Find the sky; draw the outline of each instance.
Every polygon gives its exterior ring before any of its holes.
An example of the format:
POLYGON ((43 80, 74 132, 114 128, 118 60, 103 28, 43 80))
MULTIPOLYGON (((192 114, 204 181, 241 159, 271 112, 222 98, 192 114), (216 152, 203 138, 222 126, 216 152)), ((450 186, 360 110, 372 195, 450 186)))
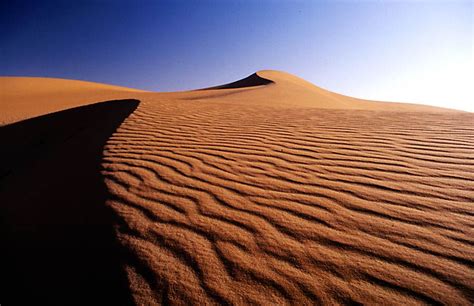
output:
POLYGON ((474 65, 473 54, 474 32, 473 1, 375 1, 217 0, 197 0, 153 1, 138 0, 16 1, 1 1, 0 8, 0 76, 38 76, 85 80, 156 91, 172 91, 202 88, 235 81, 262 69, 282 70, 296 75, 326 89, 347 95, 376 100, 422 103, 470 111, 474 111, 474 65))

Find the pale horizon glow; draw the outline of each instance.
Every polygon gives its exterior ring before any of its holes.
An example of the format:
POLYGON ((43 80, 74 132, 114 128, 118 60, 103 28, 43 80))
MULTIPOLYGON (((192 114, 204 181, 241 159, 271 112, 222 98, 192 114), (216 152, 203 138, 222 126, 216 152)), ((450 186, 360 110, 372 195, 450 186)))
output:
POLYGON ((358 98, 390 102, 398 102, 423 104, 474 112, 474 66, 471 59, 466 59, 463 61, 449 61, 443 62, 433 68, 428 68, 398 76, 389 82, 374 84, 375 85, 364 89, 355 89, 351 91, 350 95, 358 98))

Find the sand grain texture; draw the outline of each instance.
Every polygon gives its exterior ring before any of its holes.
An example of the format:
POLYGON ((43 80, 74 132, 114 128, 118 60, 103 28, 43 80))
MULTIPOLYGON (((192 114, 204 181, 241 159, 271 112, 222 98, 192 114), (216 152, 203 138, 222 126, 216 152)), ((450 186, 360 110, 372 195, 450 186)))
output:
MULTIPOLYGON (((95 204, 105 205, 119 250, 116 263, 125 274, 132 302, 141 305, 168 304, 302 305, 323 304, 430 304, 471 305, 474 301, 474 114, 425 106, 367 101, 332 93, 288 74, 274 71, 261 71, 240 82, 195 91, 174 93, 150 93, 117 89, 101 95, 101 100, 136 99, 140 101, 136 109, 120 119, 121 123, 101 148, 99 173, 104 195, 95 204)), ((8 174, 3 180, 27 194, 31 191, 22 179, 12 180, 8 174)), ((10 196, 8 204, 14 211, 18 200, 10 196)), ((16 114, 2 117, 3 122, 11 122, 16 114)), ((34 203, 38 206, 47 204, 39 197, 34 203)), ((11 193, 2 191, 2 199, 11 193)), ((19 225, 10 221, 10 229, 19 225)), ((9 109, 14 109, 14 102, 9 102, 9 109)), ((22 119, 29 115, 21 110, 22 119)))

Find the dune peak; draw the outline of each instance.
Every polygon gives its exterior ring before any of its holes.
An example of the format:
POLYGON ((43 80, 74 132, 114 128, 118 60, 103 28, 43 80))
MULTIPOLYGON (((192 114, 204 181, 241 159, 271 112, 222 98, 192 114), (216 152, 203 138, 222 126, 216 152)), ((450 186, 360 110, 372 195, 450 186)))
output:
POLYGON ((231 89, 261 86, 275 83, 271 80, 261 76, 256 72, 244 78, 234 82, 228 83, 221 85, 210 87, 202 89, 201 90, 223 89, 231 89))

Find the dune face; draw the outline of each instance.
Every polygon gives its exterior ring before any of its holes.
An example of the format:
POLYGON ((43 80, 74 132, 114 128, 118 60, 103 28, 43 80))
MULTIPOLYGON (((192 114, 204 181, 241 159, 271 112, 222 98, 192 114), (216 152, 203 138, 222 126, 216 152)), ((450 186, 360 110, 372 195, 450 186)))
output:
POLYGON ((124 99, 133 97, 133 93, 144 92, 144 91, 109 85, 80 81, 49 78, 19 77, 0 77, 0 126, 38 116, 71 108, 108 100, 119 99, 124 99))
MULTIPOLYGON (((116 282, 106 292, 125 286, 120 302, 142 305, 175 304, 297 305, 328 304, 434 304, 471 305, 474 301, 474 114, 426 106, 368 101, 343 96, 324 90, 294 76, 276 71, 261 71, 241 81, 197 91, 173 93, 152 93, 112 90, 106 93, 122 99, 134 98, 140 101, 135 111, 110 116, 106 121, 93 116, 89 122, 95 127, 115 119, 97 143, 94 162, 83 160, 79 151, 74 156, 83 164, 100 164, 100 176, 86 183, 80 178, 51 179, 41 198, 30 180, 38 177, 22 158, 14 164, 15 178, 3 177, 9 185, 2 191, 0 200, 8 199, 6 209, 2 207, 2 218, 9 225, 12 241, 51 240, 42 251, 57 254, 52 245, 62 240, 50 232, 41 233, 41 239, 28 232, 26 238, 12 231, 42 219, 43 207, 57 212, 45 222, 56 228, 61 215, 69 216, 60 205, 71 205, 64 195, 54 202, 56 188, 74 188, 67 194, 77 194, 83 183, 90 188, 102 183, 101 196, 73 204, 75 214, 95 215, 91 209, 106 209, 91 222, 78 222, 86 231, 95 229, 91 224, 101 224, 113 230, 114 240, 105 231, 88 245, 92 235, 83 235, 83 254, 96 250, 98 241, 109 241, 109 248, 96 261, 86 256, 85 262, 63 249, 62 268, 73 262, 97 269, 99 275, 114 273, 116 282), (115 259, 105 267, 99 265, 109 256, 115 259), (28 201, 14 198, 20 191, 28 201), (120 272, 125 272, 126 284, 122 284, 120 272), (32 210, 25 222, 22 212, 32 210)), ((102 287, 97 283, 88 284, 81 292, 87 297, 102 287)), ((40 263, 33 260, 26 269, 18 259, 16 269, 26 274, 40 263)), ((17 135, 12 124, 0 129, 2 138, 17 135)), ((45 174, 54 160, 37 162, 45 174)), ((71 161, 72 148, 59 154, 71 161)), ((16 260, 14 255, 25 251, 17 247, 12 249, 12 262, 16 260)), ((39 268, 34 284, 39 283, 44 271, 39 268)), ((57 280, 47 279, 45 286, 58 285, 57 280)), ((92 140, 94 132, 89 132, 82 142, 92 140)), ((50 299, 60 305, 65 296, 50 299)), ((84 275, 75 285, 88 283, 84 275)), ((62 177, 62 173, 56 172, 45 176, 62 177)))
POLYGON ((2 147, 0 169, 0 223, 2 235, 2 261, 1 265, 2 300, 9 305, 55 304, 82 305, 93 300, 99 303, 122 303, 131 297, 126 293, 127 281, 121 267, 118 246, 113 229, 114 224, 113 213, 104 205, 109 195, 100 172, 102 151, 105 143, 125 117, 135 110, 138 104, 137 100, 122 100, 105 102, 84 106, 30 119, 0 128, 2 147))
POLYGON ((219 89, 224 89, 241 88, 258 86, 271 84, 275 82, 268 79, 263 78, 263 77, 256 73, 253 74, 243 79, 230 83, 218 86, 206 88, 202 90, 219 89))

